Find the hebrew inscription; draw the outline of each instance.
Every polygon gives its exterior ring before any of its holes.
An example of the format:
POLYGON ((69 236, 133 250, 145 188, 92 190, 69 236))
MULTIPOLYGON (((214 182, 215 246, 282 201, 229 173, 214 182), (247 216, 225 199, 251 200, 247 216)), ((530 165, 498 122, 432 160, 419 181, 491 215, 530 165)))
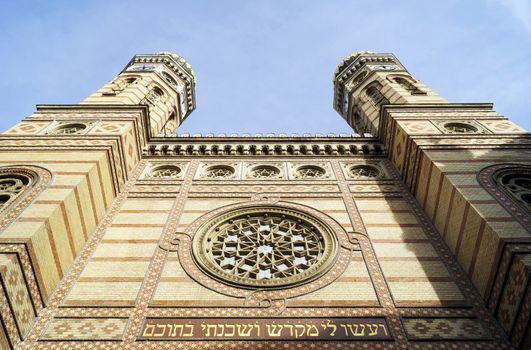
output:
POLYGON ((143 340, 260 340, 386 340, 392 340, 385 318, 377 318, 188 318, 149 318, 145 320, 138 339, 143 340))

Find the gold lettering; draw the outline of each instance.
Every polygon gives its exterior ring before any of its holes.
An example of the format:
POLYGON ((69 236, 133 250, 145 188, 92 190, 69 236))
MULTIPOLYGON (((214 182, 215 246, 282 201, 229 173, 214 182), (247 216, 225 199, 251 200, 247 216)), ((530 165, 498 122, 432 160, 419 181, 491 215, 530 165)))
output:
POLYGON ((221 328, 220 332, 219 330, 218 333, 217 332, 216 336, 220 336, 223 337, 224 335, 224 331, 225 325, 221 324, 219 324, 217 325, 218 329, 221 328))
POLYGON ((235 334, 235 327, 236 329, 235 325, 226 325, 226 327, 227 329, 232 328, 232 330, 230 333, 229 331, 225 332, 224 336, 227 337, 233 337, 235 334))
POLYGON ((293 325, 289 324, 284 324, 283 327, 291 329, 290 330, 290 336, 293 337, 293 325))
POLYGON ((146 324, 144 331, 142 335, 144 337, 149 337, 153 336, 154 331, 155 329, 155 325, 150 324, 146 324))
POLYGON ((326 323, 327 324, 321 323, 321 327, 325 330, 328 328, 332 328, 333 329, 330 334, 333 338, 337 330, 337 325, 333 324, 332 325, 330 320, 327 320, 326 323))
POLYGON ((384 331, 385 336, 386 336, 388 335, 386 327, 384 324, 379 324, 379 327, 382 327, 384 331))
POLYGON ((306 331, 305 325, 302 325, 298 324, 294 326, 295 328, 295 336, 296 338, 304 336, 304 335, 306 331), (296 331, 300 329, 302 329, 301 333, 300 334, 296 331))
POLYGON ((152 335, 155 337, 162 337, 164 334, 166 330, 166 325, 162 324, 163 325, 156 324, 155 327, 155 333, 152 335), (158 328, 162 328, 162 331, 160 333, 156 333, 157 329, 160 329, 158 328))
POLYGON ((306 324, 307 330, 307 335, 311 337, 315 337, 319 336, 319 331, 317 327, 315 325, 311 324, 306 324))
POLYGON ((206 332, 205 335, 206 337, 213 336, 217 336, 217 328, 215 324, 214 325, 210 324, 201 324, 202 331, 204 332, 206 328, 206 332), (211 334, 211 329, 213 329, 213 334, 211 334))
POLYGON ((347 330, 347 325, 341 324, 340 323, 340 327, 343 328, 345 335, 346 336, 348 337, 349 335, 348 328, 347 330))
POLYGON ((188 324, 184 326, 185 330, 186 328, 190 328, 189 332, 187 332, 183 333, 183 336, 186 337, 192 337, 194 332, 194 325, 193 325, 188 324))
POLYGON ((369 328, 369 336, 377 336, 378 332, 378 324, 367 324, 367 325, 369 328))
POLYGON ((280 337, 283 329, 283 325, 278 325, 274 324, 268 325, 270 324, 266 325, 267 331, 269 336, 274 337, 280 337), (278 327, 278 332, 277 330, 278 327), (274 329, 271 329, 272 328, 274 329))
POLYGON ((246 337, 250 337, 251 333, 253 329, 253 325, 245 324, 237 324, 236 327, 238 336, 246 337))

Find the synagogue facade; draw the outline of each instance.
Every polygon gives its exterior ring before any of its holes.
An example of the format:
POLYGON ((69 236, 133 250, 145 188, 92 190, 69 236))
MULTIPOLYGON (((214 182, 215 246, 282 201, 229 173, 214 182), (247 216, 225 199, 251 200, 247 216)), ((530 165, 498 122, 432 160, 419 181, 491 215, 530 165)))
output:
POLYGON ((8 349, 436 349, 528 349, 531 345, 531 135, 484 103, 450 103, 413 77, 394 55, 360 51, 341 61, 333 77, 334 108, 354 130, 353 135, 303 134, 183 135, 175 131, 195 108, 195 74, 183 57, 165 52, 135 56, 117 77, 76 105, 38 105, 36 112, 0 135, 0 349, 8 349))

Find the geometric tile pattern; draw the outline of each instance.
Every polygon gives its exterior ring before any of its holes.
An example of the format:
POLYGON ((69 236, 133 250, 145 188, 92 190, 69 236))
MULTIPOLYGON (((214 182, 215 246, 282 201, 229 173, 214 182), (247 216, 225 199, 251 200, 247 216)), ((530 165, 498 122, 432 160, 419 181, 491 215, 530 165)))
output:
POLYGON ((495 133, 508 133, 512 134, 517 133, 521 133, 525 134, 527 131, 508 120, 481 120, 480 123, 487 127, 495 133))
POLYGON ((435 340, 439 339, 452 340, 471 340, 488 339, 489 335, 478 320, 473 318, 403 318, 402 321, 409 340, 435 340))
POLYGON ((121 340, 128 319, 124 318, 54 318, 50 323, 41 338, 43 340, 121 340))
POLYGON ((36 316, 22 271, 15 254, 0 254, 0 278, 5 289, 6 294, 12 308, 13 314, 19 330, 23 335, 27 332, 33 320, 36 316))
POLYGON ((35 134, 37 133, 46 126, 50 124, 50 122, 48 121, 41 122, 34 121, 30 122, 22 122, 18 124, 6 132, 6 134, 17 134, 21 135, 26 134, 26 135, 31 134, 35 134))
POLYGON ((416 120, 414 121, 400 121, 398 124, 403 127, 406 132, 411 135, 417 134, 428 135, 434 134, 435 135, 441 134, 441 131, 434 126, 430 121, 420 120, 416 120))
POLYGON ((525 291, 528 286, 531 273, 531 254, 516 254, 513 259, 513 263, 510 269, 507 280, 498 309, 497 316, 498 319, 503 328, 508 332, 510 332, 517 314, 520 305, 525 296, 525 291))

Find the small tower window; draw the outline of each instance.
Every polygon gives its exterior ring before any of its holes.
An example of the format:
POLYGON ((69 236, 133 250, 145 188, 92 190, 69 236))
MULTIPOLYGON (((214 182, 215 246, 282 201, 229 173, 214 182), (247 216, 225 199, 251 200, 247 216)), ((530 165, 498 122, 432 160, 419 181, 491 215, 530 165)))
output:
POLYGON ((168 74, 169 73, 163 72, 162 73, 162 74, 166 82, 173 87, 173 88, 178 89, 178 84, 175 79, 168 74))
POLYGON ((365 71, 356 76, 356 77, 353 81, 353 83, 352 83, 354 87, 358 85, 362 80, 364 80, 368 73, 365 71))
POLYGON ((164 94, 162 90, 160 88, 156 87, 155 87, 146 95, 145 102, 152 107, 159 101, 164 94))
POLYGON ((367 87, 366 94, 367 96, 375 107, 379 108, 383 105, 388 103, 387 99, 385 97, 375 85, 374 85, 367 87))
POLYGON ((394 80, 393 81, 398 84, 404 89, 410 93, 412 95, 425 94, 427 93, 421 90, 413 83, 407 79, 405 78, 400 77, 396 77, 392 79, 394 80))
POLYGON ((111 89, 112 91, 108 92, 104 92, 103 95, 116 95, 122 92, 126 88, 130 85, 136 82, 137 78, 132 77, 129 77, 125 78, 118 79, 112 84, 111 89))

